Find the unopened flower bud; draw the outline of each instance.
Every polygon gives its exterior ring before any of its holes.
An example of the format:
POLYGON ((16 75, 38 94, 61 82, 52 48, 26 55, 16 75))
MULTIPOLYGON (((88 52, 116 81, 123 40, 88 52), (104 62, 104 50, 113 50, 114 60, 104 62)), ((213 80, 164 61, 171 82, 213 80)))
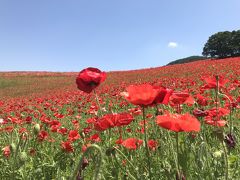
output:
POLYGON ((196 117, 204 117, 208 115, 208 112, 203 110, 202 110, 197 109, 193 110, 193 115, 196 117))
POLYGON ((33 128, 33 131, 35 135, 39 135, 38 134, 40 131, 40 125, 39 124, 35 124, 33 128))
POLYGON ((23 152, 20 153, 19 157, 21 162, 25 162, 27 159, 27 153, 23 151, 23 152))
POLYGON ((234 135, 232 134, 227 134, 224 139, 225 143, 227 144, 228 148, 234 148, 236 145, 236 139, 234 135))
POLYGON ((222 142, 224 139, 224 135, 222 130, 220 129, 215 129, 213 132, 218 139, 222 142))
POLYGON ((12 143, 10 146, 10 151, 14 153, 16 152, 16 147, 15 143, 12 143))
POLYGON ((222 156, 223 152, 222 150, 218 150, 220 151, 216 151, 213 153, 213 157, 218 158, 220 158, 222 156))
POLYGON ((82 170, 83 170, 87 167, 89 163, 87 159, 85 158, 83 158, 82 166, 82 170))
POLYGON ((113 148, 108 148, 106 151, 106 155, 109 156, 110 156, 115 154, 115 149, 113 148))

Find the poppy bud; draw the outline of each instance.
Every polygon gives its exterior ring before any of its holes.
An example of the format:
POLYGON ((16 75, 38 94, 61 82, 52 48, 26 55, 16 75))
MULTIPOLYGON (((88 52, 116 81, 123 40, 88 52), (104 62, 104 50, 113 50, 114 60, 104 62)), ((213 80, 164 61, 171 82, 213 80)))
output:
POLYGON ((85 179, 81 176, 80 172, 76 178, 76 180, 83 180, 85 179))
POLYGON ((108 156, 115 155, 115 149, 113 148, 108 148, 106 151, 106 155, 108 156))
POLYGON ((14 153, 16 152, 16 146, 13 142, 10 146, 10 151, 14 153))
POLYGON ((176 176, 176 180, 186 180, 186 177, 181 173, 177 173, 176 176))
POLYGON ((225 143, 227 144, 228 148, 234 148, 236 145, 236 139, 234 135, 229 133, 229 134, 226 135, 224 139, 225 143))
POLYGON ((216 151, 213 153, 213 157, 218 158, 220 158, 222 156, 223 152, 224 151, 219 150, 221 151, 216 151))
POLYGON ((196 109, 194 110, 193 111, 193 115, 196 117, 204 117, 208 115, 209 113, 208 112, 203 110, 196 109))
POLYGON ((180 173, 177 172, 176 175, 176 180, 180 180, 180 173))
POLYGON ((213 132, 220 141, 223 141, 224 139, 224 135, 222 130, 221 129, 217 129, 213 131, 213 132))
POLYGON ((38 168, 34 170, 34 173, 40 175, 42 175, 42 169, 40 168, 38 168))
POLYGON ((87 159, 85 158, 83 158, 82 166, 82 170, 83 170, 87 167, 89 163, 87 159))
POLYGON ((39 124, 35 124, 33 128, 33 131, 35 135, 39 135, 38 134, 40 131, 40 125, 39 124))
POLYGON ((182 173, 182 180, 186 180, 186 178, 182 173))
POLYGON ((84 132, 82 131, 80 134, 81 138, 85 139, 84 138, 86 137, 84 132))
POLYGON ((163 115, 163 110, 161 109, 156 108, 155 115, 155 116, 162 115, 163 115))
POLYGON ((21 162, 25 162, 27 159, 27 153, 25 152, 21 152, 19 157, 21 162))

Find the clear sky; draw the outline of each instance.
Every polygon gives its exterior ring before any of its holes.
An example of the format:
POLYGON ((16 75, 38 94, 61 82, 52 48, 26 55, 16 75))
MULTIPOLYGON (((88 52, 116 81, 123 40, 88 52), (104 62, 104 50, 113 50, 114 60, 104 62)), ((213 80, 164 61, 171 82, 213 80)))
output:
POLYGON ((211 35, 220 31, 230 31, 240 29, 240 0, 0 0, 0 71, 21 71, 25 70, 40 71, 79 71, 84 68, 90 66, 97 67, 106 71, 135 69, 162 66, 173 60, 193 55, 201 55, 203 46, 211 35))

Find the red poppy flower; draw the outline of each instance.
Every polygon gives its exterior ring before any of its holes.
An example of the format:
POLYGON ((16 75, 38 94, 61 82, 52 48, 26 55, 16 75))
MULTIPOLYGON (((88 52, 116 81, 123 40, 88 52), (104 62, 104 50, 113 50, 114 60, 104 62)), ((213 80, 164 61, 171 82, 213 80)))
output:
POLYGON ((77 130, 70 130, 68 135, 68 139, 71 141, 74 141, 80 138, 80 136, 77 130))
POLYGON ((26 121, 27 124, 31 124, 32 122, 32 117, 30 116, 28 116, 25 121, 26 121))
POLYGON ((120 144, 122 145, 126 148, 132 150, 136 150, 141 144, 142 146, 143 141, 139 139, 133 138, 129 138, 125 140, 120 144))
POLYGON ((93 135, 88 139, 94 142, 101 142, 101 137, 100 139, 99 134, 95 134, 93 135))
POLYGON ((173 91, 173 90, 165 88, 153 87, 158 90, 158 93, 155 99, 154 98, 154 103, 159 104, 159 103, 162 104, 166 104, 164 105, 168 104, 170 96, 172 95, 173 91))
POLYGON ((128 113, 121 113, 113 115, 115 116, 115 126, 124 126, 130 124, 134 119, 132 115, 128 113))
POLYGON ((219 119, 220 117, 228 115, 230 112, 231 111, 225 108, 221 108, 221 107, 217 109, 215 108, 213 108, 208 110, 209 116, 214 117, 218 118, 217 117, 217 115, 219 119))
POLYGON ((227 115, 231 112, 227 109, 223 108, 218 108, 216 111, 216 108, 214 108, 209 110, 208 111, 208 116, 204 118, 206 119, 203 121, 207 124, 215 126, 222 127, 226 125, 228 123, 224 120, 221 120, 222 117, 227 115))
POLYGON ((1 100, 0 103, 0 107, 4 105, 4 104, 1 100))
POLYGON ((63 127, 59 129, 57 129, 57 132, 63 135, 66 135, 68 130, 69 129, 63 127))
POLYGON ((156 123, 160 126, 166 129, 168 129, 172 131, 179 132, 183 132, 181 131, 188 132, 194 131, 199 132, 200 130, 200 122, 194 117, 187 113, 188 114, 168 114, 157 116, 157 118, 156 123))
POLYGON ((194 100, 190 95, 189 93, 185 92, 174 92, 171 97, 171 101, 174 105, 181 104, 185 104, 183 103, 187 104, 192 105, 194 104, 194 100))
POLYGON ((40 131, 38 135, 38 139, 39 141, 43 141, 47 139, 48 135, 47 131, 41 130, 43 131, 40 131))
POLYGON ((156 150, 157 146, 157 141, 153 140, 148 140, 148 145, 149 149, 150 149, 154 151, 156 150))
POLYGON ((95 123, 94 124, 95 129, 99 131, 103 131, 110 128, 114 127, 114 123, 113 120, 114 122, 113 118, 114 120, 113 114, 107 114, 105 115, 101 118, 97 119, 95 123))
POLYGON ((153 85, 147 84, 143 84, 139 85, 131 85, 126 88, 127 92, 123 92, 122 95, 131 103, 135 105, 146 106, 151 105, 155 99, 158 94, 159 91, 152 86, 153 85))
POLYGON ((21 134, 28 131, 27 130, 26 128, 20 128, 19 130, 19 134, 21 134))
POLYGON ((206 124, 214 126, 221 127, 225 126, 227 123, 225 120, 214 120, 209 116, 207 117, 206 117, 204 121, 206 124))
POLYGON ((8 132, 12 132, 14 129, 14 127, 12 126, 6 126, 4 129, 4 131, 8 132))
POLYGON ((85 69, 84 69, 81 71, 80 72, 77 78, 76 77, 76 82, 78 89, 87 93, 89 93, 93 91, 96 87, 100 85, 100 83, 104 81, 106 78, 106 74, 105 72, 101 72, 99 69, 90 67, 85 69))
POLYGON ((240 96, 239 96, 236 101, 238 102, 236 103, 240 103, 240 96))
POLYGON ((117 144, 122 144, 123 141, 121 137, 114 142, 117 144))
POLYGON ((72 123, 73 124, 75 129, 79 129, 80 128, 79 121, 77 120, 73 120, 72 123))
POLYGON ((55 120, 54 120, 49 123, 51 126, 51 131, 53 132, 57 132, 57 130, 61 125, 61 123, 59 121, 55 120))
POLYGON ((109 128, 112 128, 116 126, 122 126, 130 124, 134 119, 132 115, 127 113, 120 113, 118 114, 107 114, 102 117, 103 118, 97 119, 94 123, 95 129, 101 131, 103 131, 109 128))
POLYGON ((92 128, 90 127, 85 127, 87 128, 83 128, 82 132, 86 135, 90 133, 92 130, 92 128))
POLYGON ((8 158, 10 155, 11 151, 10 150, 10 146, 6 146, 1 150, 3 151, 3 155, 8 158))
POLYGON ((65 141, 67 142, 62 142, 61 145, 62 149, 67 152, 73 152, 74 150, 70 141, 65 141))
POLYGON ((205 97, 200 94, 198 94, 196 95, 197 101, 197 103, 202 106, 207 106, 208 105, 208 101, 209 99, 205 97))
MULTIPOLYGON (((217 86, 217 81, 216 77, 210 77, 203 79, 205 80, 207 84, 202 88, 206 89, 215 89, 217 86)), ((227 79, 225 79, 221 76, 218 77, 218 82, 219 88, 224 87, 224 85, 228 82, 230 81, 227 79)))

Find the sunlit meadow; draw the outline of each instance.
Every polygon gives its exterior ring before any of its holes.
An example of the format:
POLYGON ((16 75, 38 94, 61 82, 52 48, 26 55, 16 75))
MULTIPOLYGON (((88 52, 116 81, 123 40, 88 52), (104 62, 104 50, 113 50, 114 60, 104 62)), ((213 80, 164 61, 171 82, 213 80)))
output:
POLYGON ((0 179, 62 179, 128 179, 137 180, 148 179, 191 180, 240 179, 240 148, 239 144, 240 134, 240 58, 229 58, 220 60, 205 60, 192 63, 131 71, 105 72, 94 68, 80 69, 78 73, 17 72, 7 73, 0 73, 0 163, 1 167, 0 179))

